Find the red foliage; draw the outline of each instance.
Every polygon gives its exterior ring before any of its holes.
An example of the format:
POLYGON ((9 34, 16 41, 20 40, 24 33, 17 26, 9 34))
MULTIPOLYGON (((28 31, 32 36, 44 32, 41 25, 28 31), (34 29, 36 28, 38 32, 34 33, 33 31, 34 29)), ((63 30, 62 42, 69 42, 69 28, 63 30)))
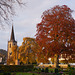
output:
POLYGON ((43 14, 41 18, 43 19, 41 21, 38 25, 37 23, 37 27, 36 40, 39 45, 41 49, 43 54, 45 55, 43 56, 49 57, 54 55, 55 54, 59 54, 64 51, 65 52, 71 53, 72 50, 72 52, 74 51, 75 53, 75 21, 72 16, 71 13, 73 12, 70 8, 65 5, 60 6, 58 5, 54 7, 43 12, 43 14))

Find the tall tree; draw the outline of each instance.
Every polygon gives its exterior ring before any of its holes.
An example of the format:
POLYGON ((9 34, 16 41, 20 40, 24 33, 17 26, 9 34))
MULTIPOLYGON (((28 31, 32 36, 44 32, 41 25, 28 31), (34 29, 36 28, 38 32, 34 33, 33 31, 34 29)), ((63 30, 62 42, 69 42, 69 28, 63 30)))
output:
POLYGON ((23 5, 22 0, 0 0, 0 28, 4 27, 5 23, 6 25, 10 23, 11 19, 11 15, 14 15, 14 5, 19 4, 17 5, 22 5, 22 3, 23 5))
POLYGON ((19 57, 20 61, 24 63, 24 64, 28 63, 26 64, 31 63, 35 63, 36 61, 36 57, 38 46, 38 45, 35 40, 34 38, 27 37, 23 38, 23 40, 22 44, 19 48, 19 57))
POLYGON ((15 44, 12 48, 12 57, 14 61, 17 59, 18 59, 18 46, 16 45, 15 44))
POLYGON ((37 23, 37 27, 36 40, 40 47, 43 53, 46 58, 45 60, 48 60, 48 58, 55 55, 56 54, 61 54, 62 52, 66 52, 70 54, 72 52, 74 52, 75 48, 75 21, 72 16, 71 13, 73 12, 68 6, 64 5, 60 6, 58 5, 54 7, 43 12, 43 14, 41 18, 43 19, 41 21, 38 25, 37 23))

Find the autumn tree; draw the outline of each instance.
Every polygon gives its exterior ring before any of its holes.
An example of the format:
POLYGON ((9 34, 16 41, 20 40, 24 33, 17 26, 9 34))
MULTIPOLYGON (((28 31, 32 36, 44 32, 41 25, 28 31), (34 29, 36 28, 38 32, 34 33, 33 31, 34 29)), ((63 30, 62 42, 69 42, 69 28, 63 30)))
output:
POLYGON ((41 17, 42 19, 40 23, 36 25, 38 26, 37 27, 36 40, 39 45, 41 49, 43 54, 44 54, 44 57, 47 58, 43 60, 48 60, 48 58, 55 55, 56 54, 58 55, 62 53, 62 52, 69 53, 69 54, 73 52, 75 52, 75 20, 73 18, 71 13, 73 12, 68 6, 64 5, 60 6, 58 5, 54 7, 43 12, 42 16, 41 17))
POLYGON ((13 6, 18 5, 23 5, 25 4, 21 1, 23 0, 0 0, 0 28, 3 28, 5 24, 7 25, 8 24, 9 26, 9 22, 10 23, 12 18, 10 17, 13 16, 15 13, 14 9, 15 7, 13 6))
POLYGON ((17 59, 18 59, 18 46, 16 45, 15 44, 12 48, 12 57, 14 61, 17 59))
POLYGON ((23 62, 25 64, 32 63, 36 63, 36 57, 37 53, 38 45, 35 40, 34 38, 26 37, 24 38, 23 39, 22 45, 19 47, 19 56, 20 62, 23 62))

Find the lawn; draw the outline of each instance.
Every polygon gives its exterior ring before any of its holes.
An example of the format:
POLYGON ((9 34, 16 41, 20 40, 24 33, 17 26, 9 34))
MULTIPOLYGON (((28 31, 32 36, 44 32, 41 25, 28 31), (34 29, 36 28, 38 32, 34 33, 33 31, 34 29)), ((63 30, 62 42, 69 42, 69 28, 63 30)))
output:
POLYGON ((39 75, 41 74, 33 73, 25 73, 19 72, 15 74, 18 75, 39 75))
POLYGON ((41 74, 35 73, 25 73, 19 72, 14 75, 57 75, 53 73, 54 74, 48 74, 50 73, 46 74, 48 73, 39 73, 41 74))
POLYGON ((3 75, 3 73, 0 73, 0 75, 3 75))

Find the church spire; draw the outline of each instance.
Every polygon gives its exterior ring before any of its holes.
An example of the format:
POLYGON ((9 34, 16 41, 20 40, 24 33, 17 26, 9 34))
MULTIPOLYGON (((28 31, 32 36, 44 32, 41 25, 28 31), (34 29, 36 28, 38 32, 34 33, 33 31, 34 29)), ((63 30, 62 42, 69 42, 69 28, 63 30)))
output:
POLYGON ((15 41, 14 33, 13 24, 12 27, 11 36, 10 41, 15 41))

